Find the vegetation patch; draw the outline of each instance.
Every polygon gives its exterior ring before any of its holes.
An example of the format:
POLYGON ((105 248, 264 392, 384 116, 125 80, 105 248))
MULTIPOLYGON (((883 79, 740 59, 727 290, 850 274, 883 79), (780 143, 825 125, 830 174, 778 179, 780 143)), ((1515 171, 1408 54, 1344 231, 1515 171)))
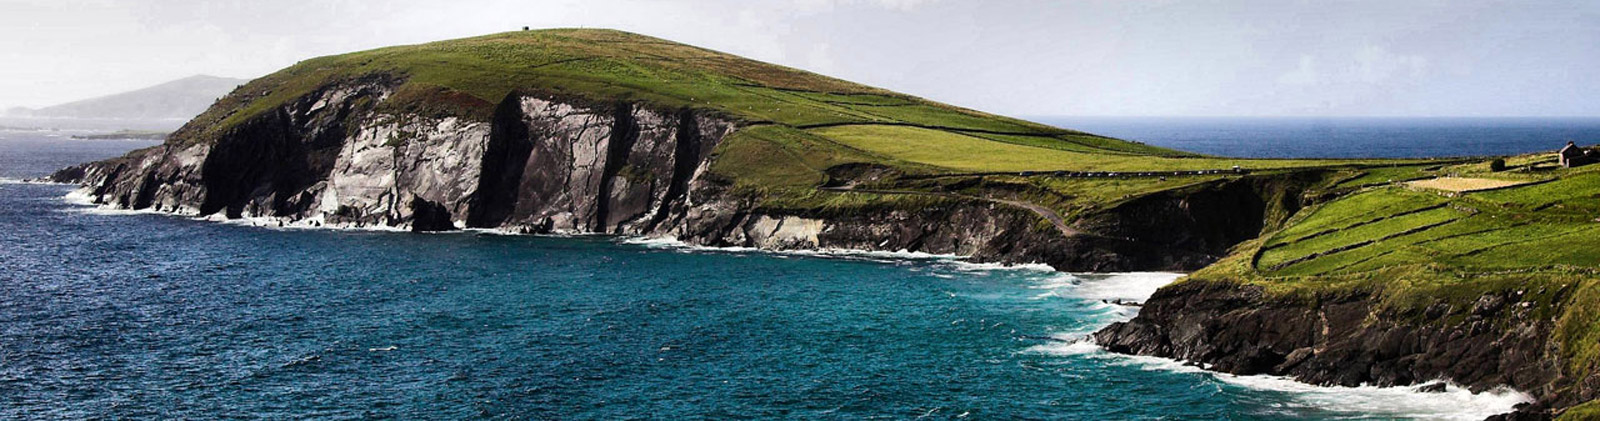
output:
MULTIPOLYGON (((1372 311, 1418 325, 1455 326, 1481 322, 1488 326, 1509 326, 1517 320, 1482 319, 1482 306, 1516 305, 1522 317, 1556 322, 1549 346, 1560 351, 1565 378, 1584 379, 1600 368, 1600 228, 1600 166, 1537 169, 1546 158, 1532 155, 1502 158, 1506 168, 1496 173, 1491 159, 1453 163, 1336 169, 1325 188, 1314 189, 1307 199, 1322 201, 1299 212, 1279 229, 1235 247, 1232 254, 1179 282, 1216 281, 1258 285, 1273 299, 1298 300, 1311 304, 1320 298, 1364 294, 1372 296, 1380 305, 1372 311), (1426 177, 1428 182, 1395 183, 1412 176, 1426 177)), ((1593 402, 1566 410, 1565 419, 1593 415, 1597 407, 1593 402)))
POLYGON ((1466 192, 1504 188, 1528 183, 1528 181, 1518 180, 1505 180, 1482 178, 1454 177, 1440 177, 1429 179, 1411 181, 1405 184, 1415 187, 1453 192, 1466 192))
POLYGON ((1274 170, 1315 168, 1368 164, 1373 160, 1290 160, 1214 158, 1215 157, 1144 155, 1105 150, 1082 144, 1071 145, 1073 137, 1063 137, 1058 144, 1051 140, 1021 141, 1013 136, 996 141, 996 136, 917 126, 881 125, 846 125, 812 128, 807 131, 850 147, 885 158, 964 172, 993 172, 1106 171, 1133 172, 1140 176, 1161 176, 1157 172, 1209 170, 1230 171, 1235 165, 1247 170, 1274 170))
POLYGON ((1569 409, 1561 414, 1556 421, 1580 421, 1600 419, 1600 400, 1595 400, 1569 409))

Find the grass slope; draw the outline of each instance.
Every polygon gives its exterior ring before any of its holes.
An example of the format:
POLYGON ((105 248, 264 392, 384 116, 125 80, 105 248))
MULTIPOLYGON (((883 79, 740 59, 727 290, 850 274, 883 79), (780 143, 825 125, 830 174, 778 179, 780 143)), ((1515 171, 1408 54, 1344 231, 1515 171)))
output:
MULTIPOLYGON (((1508 158, 1521 169, 1490 173, 1486 161, 1439 166, 1403 166, 1375 169, 1365 174, 1352 174, 1333 181, 1335 188, 1356 189, 1336 199, 1302 211, 1279 229, 1240 246, 1228 258, 1187 278, 1193 280, 1224 280, 1259 285, 1276 295, 1307 296, 1356 289, 1374 291, 1382 300, 1381 306, 1398 314, 1428 314, 1424 310, 1441 303, 1458 310, 1441 317, 1420 316, 1416 323, 1460 323, 1479 298, 1489 294, 1514 294, 1531 309, 1558 323, 1552 346, 1560 351, 1569 374, 1582 378, 1600 367, 1600 302, 1600 205, 1600 165, 1565 169, 1543 164, 1545 155, 1508 158), (1424 188, 1400 182, 1421 177, 1446 175, 1484 178, 1524 183, 1490 191, 1460 192, 1424 188), (1375 178, 1389 181, 1374 187, 1375 178)), ((1573 412, 1593 413, 1593 403, 1573 412)))
POLYGON ((377 75, 405 80, 389 107, 486 117, 493 104, 517 90, 578 97, 594 101, 638 101, 669 108, 683 107, 710 110, 751 123, 766 122, 795 126, 861 123, 895 123, 1047 136, 1079 133, 1034 123, 968 110, 798 70, 627 32, 591 29, 557 29, 503 33, 479 37, 385 48, 306 60, 250 83, 203 116, 188 135, 199 136, 225 129, 330 83, 377 75))

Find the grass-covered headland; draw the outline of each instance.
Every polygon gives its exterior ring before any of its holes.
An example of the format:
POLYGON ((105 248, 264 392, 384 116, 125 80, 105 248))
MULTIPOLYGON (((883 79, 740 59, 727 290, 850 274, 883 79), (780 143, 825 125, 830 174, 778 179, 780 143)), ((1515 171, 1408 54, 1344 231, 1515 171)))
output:
MULTIPOLYGON (((1399 167, 1385 173, 1383 182, 1359 175, 1362 184, 1298 212, 1281 226, 1235 248, 1231 256, 1184 279, 1180 284, 1228 283, 1260 287, 1268 298, 1316 307, 1336 296, 1355 294, 1372 298, 1369 325, 1378 326, 1396 322, 1430 327, 1439 332, 1468 332, 1495 328, 1549 331, 1544 343, 1524 345, 1541 350, 1555 379, 1531 392, 1554 413, 1593 397, 1600 360, 1600 212, 1600 165, 1572 168, 1557 167, 1551 154, 1510 157, 1511 170, 1492 171, 1488 160, 1427 168, 1399 167)), ((1530 363, 1522 367, 1503 367, 1499 370, 1544 371, 1530 363)), ((1573 409, 1570 419, 1582 419, 1589 409, 1573 409)), ((1465 355, 1489 350, 1461 350, 1465 355)))
POLYGON ((513 32, 310 59, 247 84, 173 135, 173 142, 206 142, 249 120, 333 83, 368 78, 403 80, 397 91, 376 106, 380 111, 489 120, 495 105, 511 93, 530 92, 591 101, 628 101, 665 109, 684 108, 714 113, 740 122, 744 126, 720 146, 712 170, 774 206, 822 207, 862 201, 894 205, 901 197, 828 198, 845 193, 818 193, 816 187, 830 182, 829 169, 864 163, 899 173, 921 175, 995 173, 1030 174, 1022 182, 1038 195, 1085 197, 1073 204, 1099 204, 1180 185, 1235 176, 1234 166, 1249 171, 1307 168, 1388 166, 1393 162, 1366 160, 1267 160, 1208 157, 993 115, 709 50, 626 32, 589 29, 559 29, 513 32), (1155 172, 1204 171, 1214 174, 1163 178, 1155 172), (1058 171, 1099 172, 1099 177, 1052 177, 1058 171))
MULTIPOLYGON (((1378 313, 1408 320, 1370 320, 1372 326, 1388 323, 1495 330, 1523 322, 1482 317, 1508 305, 1549 324, 1548 347, 1562 377, 1540 396, 1558 411, 1593 397, 1600 347, 1600 167, 1559 168, 1548 155, 1513 157, 1493 167, 1489 158, 1389 160, 1251 159, 1204 156, 994 115, 647 36, 609 30, 561 29, 513 32, 310 59, 245 85, 167 139, 170 146, 211 143, 249 122, 328 87, 363 80, 384 80, 397 87, 369 109, 385 115, 453 118, 489 122, 507 96, 530 94, 591 104, 624 103, 717 116, 737 125, 712 151, 708 172, 759 213, 824 218, 886 210, 914 211, 949 201, 1014 207, 1038 214, 1038 231, 1122 241, 1128 234, 1115 228, 1180 212, 1199 214, 1212 204, 1255 200, 1240 206, 1266 209, 1262 215, 1214 215, 1192 221, 1255 219, 1226 257, 1174 286, 1203 282, 1257 287, 1274 297, 1303 300, 1307 309, 1330 296, 1371 296, 1378 313), (1229 188, 1250 188, 1252 196, 1211 194, 1229 188)), ((1173 236, 1202 228, 1175 222, 1173 236)), ((1569 413, 1593 413, 1591 404, 1569 413)))

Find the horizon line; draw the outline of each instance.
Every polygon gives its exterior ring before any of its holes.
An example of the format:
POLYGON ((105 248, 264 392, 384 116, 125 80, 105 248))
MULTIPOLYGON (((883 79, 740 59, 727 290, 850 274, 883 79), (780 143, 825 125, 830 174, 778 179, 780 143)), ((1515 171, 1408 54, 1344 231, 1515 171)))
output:
POLYGON ((1564 115, 1552 116, 1530 115, 1459 115, 1455 116, 1447 115, 1174 115, 1151 114, 1145 115, 1092 114, 1017 114, 1016 118, 1028 119, 1033 118, 1178 118, 1201 119, 1244 118, 1272 119, 1277 118, 1293 118, 1298 119, 1309 118, 1350 119, 1506 119, 1510 118, 1521 119, 1600 119, 1600 115, 1564 115))

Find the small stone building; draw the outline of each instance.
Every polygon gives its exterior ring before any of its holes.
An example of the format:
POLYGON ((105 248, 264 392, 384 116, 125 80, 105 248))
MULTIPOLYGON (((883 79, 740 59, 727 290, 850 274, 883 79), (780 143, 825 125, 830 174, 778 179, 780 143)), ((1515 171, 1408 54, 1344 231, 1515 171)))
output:
POLYGON ((1560 166, 1568 168, 1575 167, 1591 163, 1594 156, 1583 148, 1579 147, 1573 142, 1569 141, 1563 148, 1558 151, 1558 159, 1560 166))

